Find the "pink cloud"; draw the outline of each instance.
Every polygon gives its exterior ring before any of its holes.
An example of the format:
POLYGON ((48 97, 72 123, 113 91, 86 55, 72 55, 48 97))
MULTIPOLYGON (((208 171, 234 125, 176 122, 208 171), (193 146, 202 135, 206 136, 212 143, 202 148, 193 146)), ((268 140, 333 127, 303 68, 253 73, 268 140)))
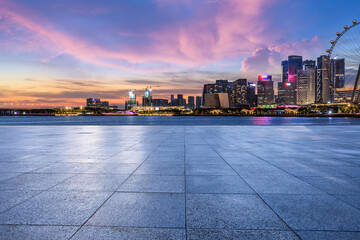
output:
MULTIPOLYGON (((127 48, 112 49, 104 44, 97 44, 87 40, 87 36, 81 37, 58 29, 48 21, 38 16, 21 6, 13 4, 6 0, 0 0, 0 15, 8 20, 0 24, 0 30, 8 34, 14 26, 27 34, 17 36, 18 31, 12 31, 12 38, 32 39, 27 43, 21 43, 20 49, 27 48, 31 51, 49 52, 43 59, 50 59, 55 56, 65 53, 85 62, 100 66, 138 72, 148 72, 174 70, 178 65, 188 67, 199 67, 220 60, 252 55, 243 61, 242 71, 256 71, 255 65, 256 61, 261 61, 258 65, 263 68, 275 66, 285 53, 296 52, 303 53, 307 51, 311 52, 318 42, 317 38, 286 44, 276 44, 276 36, 269 34, 272 30, 260 16, 273 4, 282 0, 212 0, 200 2, 191 0, 172 1, 168 0, 156 0, 157 15, 162 16, 169 15, 167 6, 171 5, 176 9, 181 6, 189 11, 193 11, 191 17, 178 19, 170 24, 165 23, 152 30, 152 26, 148 26, 149 31, 143 32, 131 32, 116 28, 113 33, 127 37, 146 38, 150 41, 143 41, 141 45, 134 44, 127 48)), ((105 9, 96 14, 106 13, 105 9)), ((102 34, 100 28, 97 34, 102 34)), ((14 44, 10 40, 7 44, 14 44)))

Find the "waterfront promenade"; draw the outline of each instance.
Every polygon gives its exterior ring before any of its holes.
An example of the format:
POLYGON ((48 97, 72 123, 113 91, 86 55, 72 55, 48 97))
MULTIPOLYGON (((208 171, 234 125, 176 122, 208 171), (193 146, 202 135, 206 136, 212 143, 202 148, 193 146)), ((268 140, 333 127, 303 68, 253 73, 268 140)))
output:
POLYGON ((204 239, 360 239, 360 126, 353 125, 321 126, 0 126, 0 239, 204 239))

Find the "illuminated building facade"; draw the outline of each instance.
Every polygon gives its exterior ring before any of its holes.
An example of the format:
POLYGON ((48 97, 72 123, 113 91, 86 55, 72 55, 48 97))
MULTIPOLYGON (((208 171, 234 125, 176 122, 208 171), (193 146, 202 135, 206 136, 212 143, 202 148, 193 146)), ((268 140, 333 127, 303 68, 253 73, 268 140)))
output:
POLYGON ((317 62, 316 91, 316 96, 315 94, 316 99, 315 103, 328 103, 332 101, 331 96, 332 96, 330 88, 329 71, 330 63, 329 65, 329 60, 328 56, 324 55, 321 56, 317 58, 317 62))
POLYGON ((248 93, 247 90, 248 86, 247 85, 247 79, 239 79, 233 82, 232 97, 232 104, 235 106, 242 105, 246 105, 248 104, 247 93, 248 93))
POLYGON ((278 92, 277 103, 281 104, 282 105, 295 105, 296 103, 296 97, 295 84, 294 84, 290 82, 279 82, 278 85, 278 92))
POLYGON ((260 75, 258 76, 257 89, 257 94, 258 92, 257 100, 257 104, 260 105, 265 105, 270 104, 274 102, 274 93, 272 77, 271 75, 260 75))
POLYGON ((129 90, 129 100, 125 101, 125 109, 127 110, 132 108, 133 107, 138 106, 138 102, 136 100, 136 90, 132 89, 133 90, 129 90))
POLYGON ((288 69, 289 63, 288 65, 288 60, 285 60, 281 62, 282 72, 281 77, 281 81, 283 82, 287 82, 288 80, 288 69))
POLYGON ((315 103, 316 82, 316 78, 315 69, 308 69, 306 70, 302 70, 298 71, 297 76, 298 82, 296 96, 296 101, 298 105, 306 105, 315 103))
POLYGON ((152 91, 151 87, 147 87, 146 89, 145 87, 145 96, 142 97, 142 106, 151 106, 152 104, 152 97, 151 95, 152 91))
POLYGON ((101 101, 101 99, 91 98, 87 98, 87 102, 86 106, 92 108, 108 108, 109 106, 109 102, 107 101, 101 101))
POLYGON ((303 65, 302 56, 290 55, 292 56, 288 56, 288 82, 295 84, 295 88, 296 88, 297 82, 297 71, 303 69, 303 65))

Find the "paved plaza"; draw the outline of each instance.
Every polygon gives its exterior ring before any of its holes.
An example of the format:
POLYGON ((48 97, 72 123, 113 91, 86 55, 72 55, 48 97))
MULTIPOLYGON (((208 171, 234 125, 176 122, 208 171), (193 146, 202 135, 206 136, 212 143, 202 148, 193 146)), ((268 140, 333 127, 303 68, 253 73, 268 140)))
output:
POLYGON ((111 126, 0 126, 0 239, 300 239, 360 239, 360 126, 111 126))

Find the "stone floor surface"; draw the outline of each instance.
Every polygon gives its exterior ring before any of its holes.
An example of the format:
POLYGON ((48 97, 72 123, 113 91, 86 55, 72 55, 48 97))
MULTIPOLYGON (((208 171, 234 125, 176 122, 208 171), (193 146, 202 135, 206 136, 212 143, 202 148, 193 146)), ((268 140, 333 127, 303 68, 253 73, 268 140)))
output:
POLYGON ((360 126, 110 126, 5 126, 0 128, 0 239, 360 239, 360 126))

